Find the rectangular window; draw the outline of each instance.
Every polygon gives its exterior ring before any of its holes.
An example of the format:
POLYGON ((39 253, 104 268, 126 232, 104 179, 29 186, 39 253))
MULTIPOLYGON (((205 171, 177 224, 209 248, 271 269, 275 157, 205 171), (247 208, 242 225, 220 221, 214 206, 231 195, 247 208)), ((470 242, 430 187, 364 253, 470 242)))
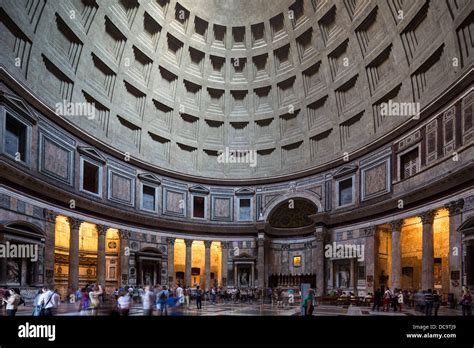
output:
POLYGON ((83 161, 83 170, 82 175, 83 181, 83 185, 82 189, 84 190, 95 194, 99 194, 99 167, 89 162, 85 161, 83 161))
POLYGON ((416 174, 418 170, 418 148, 416 148, 401 156, 400 163, 400 178, 403 179, 407 178, 416 174))
POLYGON ((26 161, 27 135, 27 126, 20 122, 10 115, 7 114, 6 118, 5 129, 5 152, 14 157, 24 162, 26 161))
POLYGON ((348 205, 346 204, 351 204, 353 200, 353 192, 352 188, 353 184, 352 182, 352 178, 348 178, 348 179, 343 180, 338 183, 339 187, 339 206, 348 205))
POLYGON ((205 212, 204 208, 205 204, 205 197, 197 196, 193 196, 193 217, 196 218, 204 218, 205 216, 205 212))
POLYGON ((247 220, 251 220, 251 200, 249 199, 240 199, 239 202, 239 220, 243 220, 243 221, 247 220))
POLYGON ((358 269, 358 280, 365 280, 366 276, 366 271, 365 266, 360 266, 359 264, 358 269))
POLYGON ((142 208, 148 210, 155 211, 156 197, 156 189, 153 187, 145 185, 143 185, 142 188, 142 208))

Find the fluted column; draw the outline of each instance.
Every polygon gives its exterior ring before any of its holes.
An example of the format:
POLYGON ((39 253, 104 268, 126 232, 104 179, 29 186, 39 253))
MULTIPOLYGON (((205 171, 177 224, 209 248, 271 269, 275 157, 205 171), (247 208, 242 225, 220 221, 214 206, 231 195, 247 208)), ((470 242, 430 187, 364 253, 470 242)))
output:
POLYGON ((192 246, 193 240, 189 240, 187 239, 185 240, 186 250, 186 259, 185 272, 185 276, 186 286, 190 287, 193 286, 192 281, 192 246))
POLYGON ((46 235, 45 242, 45 247, 44 247, 47 252, 44 252, 44 284, 53 288, 54 284, 54 271, 55 249, 55 226, 57 214, 51 210, 47 209, 43 209, 43 213, 45 224, 45 231, 46 235))
POLYGON ((97 225, 98 239, 98 248, 97 271, 97 282, 105 288, 106 270, 106 257, 105 248, 106 238, 106 234, 108 227, 104 225, 97 225))
MULTIPOLYGON (((257 286, 261 288, 265 287, 265 272, 264 268, 265 264, 265 234, 263 233, 259 233, 258 236, 257 245, 258 243, 257 264, 258 282, 257 286)), ((254 279, 251 280, 254 281, 254 279)))
POLYGON ((209 289, 211 287, 210 270, 210 249, 212 242, 213 241, 204 241, 205 249, 205 282, 204 287, 205 289, 209 289))
POLYGON ((68 279, 69 287, 74 291, 78 290, 79 282, 79 233, 80 227, 83 221, 79 219, 71 217, 68 217, 68 220, 70 228, 70 234, 69 257, 69 274, 68 279))
POLYGON ((422 267, 421 286, 423 290, 433 289, 434 285, 434 249, 433 226, 433 221, 437 211, 431 210, 426 212, 419 215, 421 219, 422 223, 422 267))
POLYGON ((313 260, 314 270, 316 274, 316 295, 320 296, 324 295, 325 289, 325 278, 324 255, 324 248, 325 238, 327 234, 326 228, 321 226, 317 226, 315 232, 316 243, 315 250, 315 259, 313 260))
POLYGON ((362 234, 365 238, 365 250, 364 261, 366 269, 366 282, 367 292, 374 293, 375 274, 376 264, 378 256, 378 249, 376 248, 375 237, 377 230, 377 226, 370 226, 362 230, 362 234))
POLYGON ((392 289, 401 289, 401 245, 400 241, 401 237, 401 228, 404 220, 396 220, 391 222, 391 252, 392 264, 391 271, 392 289))
POLYGON ((129 247, 131 233, 126 230, 119 230, 120 244, 120 266, 121 278, 118 283, 125 286, 129 285, 129 265, 130 245, 129 247))
POLYGON ((311 256, 312 252, 312 243, 311 241, 309 242, 305 242, 304 245, 304 253, 302 267, 302 271, 301 273, 305 274, 309 274, 313 273, 312 264, 312 260, 311 256))
POLYGON ((221 247, 222 255, 221 259, 222 263, 221 270, 222 268, 222 286, 227 286, 228 268, 228 256, 229 242, 221 242, 221 247))
POLYGON ((175 280, 174 259, 174 246, 176 238, 171 237, 167 237, 166 242, 167 240, 168 250, 168 284, 171 285, 173 284, 175 280))
POLYGON ((449 289, 449 293, 459 294, 461 289, 461 285, 462 261, 462 237, 458 229, 462 222, 462 217, 461 215, 464 204, 463 198, 449 203, 444 206, 449 210, 449 268, 450 274, 449 289), (450 278, 454 274, 459 276, 459 278, 450 278))

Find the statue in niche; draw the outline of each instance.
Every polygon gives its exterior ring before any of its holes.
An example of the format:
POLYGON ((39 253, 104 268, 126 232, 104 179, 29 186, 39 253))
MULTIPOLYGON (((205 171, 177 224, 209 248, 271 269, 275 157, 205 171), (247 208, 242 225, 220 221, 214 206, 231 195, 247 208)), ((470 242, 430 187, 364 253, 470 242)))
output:
POLYGON ((241 273, 240 280, 240 286, 248 286, 249 284, 249 277, 248 273, 246 269, 243 269, 241 273))
POLYGON ((350 274, 349 270, 347 266, 342 266, 340 267, 339 276, 339 287, 344 288, 350 287, 349 286, 350 278, 350 274))
POLYGON ((10 283, 20 283, 20 270, 18 262, 17 262, 13 260, 9 260, 7 263, 7 281, 10 283))

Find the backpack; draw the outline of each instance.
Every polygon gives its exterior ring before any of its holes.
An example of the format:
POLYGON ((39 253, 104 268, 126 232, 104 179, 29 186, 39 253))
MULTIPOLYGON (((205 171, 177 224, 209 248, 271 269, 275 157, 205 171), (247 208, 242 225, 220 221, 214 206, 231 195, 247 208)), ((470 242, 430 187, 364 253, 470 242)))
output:
POLYGON ((165 293, 163 290, 160 295, 159 299, 164 301, 165 299, 166 301, 166 297, 167 298, 165 293))

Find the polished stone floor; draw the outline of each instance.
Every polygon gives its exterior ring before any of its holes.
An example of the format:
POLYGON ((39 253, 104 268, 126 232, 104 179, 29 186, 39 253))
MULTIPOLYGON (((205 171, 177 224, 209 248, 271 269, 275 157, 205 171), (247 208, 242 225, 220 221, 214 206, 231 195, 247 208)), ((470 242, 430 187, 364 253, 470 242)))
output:
MULTIPOLYGON (((198 310, 194 303, 188 308, 184 307, 176 307, 169 310, 168 315, 173 316, 280 316, 296 316, 300 315, 300 308, 298 304, 291 306, 279 307, 275 305, 255 303, 227 303, 211 304, 207 302, 203 302, 202 309, 198 310)), ((323 304, 316 306, 313 315, 318 316, 423 316, 425 313, 418 312, 411 308, 404 309, 402 313, 396 312, 392 312, 372 311, 370 307, 360 306, 339 306, 323 304)), ((62 303, 58 309, 56 315, 61 316, 73 316, 84 315, 84 313, 79 313, 77 304, 62 303)), ((441 307, 438 314, 441 316, 460 316, 462 312, 458 309, 450 309, 446 307, 441 307)), ((143 310, 141 304, 133 304, 129 314, 131 316, 139 316, 143 314, 143 310)), ((103 316, 110 315, 114 305, 111 303, 102 306, 99 311, 99 315, 103 316)), ((17 316, 31 316, 32 306, 20 306, 17 316)), ((0 311, 0 315, 5 315, 4 311, 0 311)))

